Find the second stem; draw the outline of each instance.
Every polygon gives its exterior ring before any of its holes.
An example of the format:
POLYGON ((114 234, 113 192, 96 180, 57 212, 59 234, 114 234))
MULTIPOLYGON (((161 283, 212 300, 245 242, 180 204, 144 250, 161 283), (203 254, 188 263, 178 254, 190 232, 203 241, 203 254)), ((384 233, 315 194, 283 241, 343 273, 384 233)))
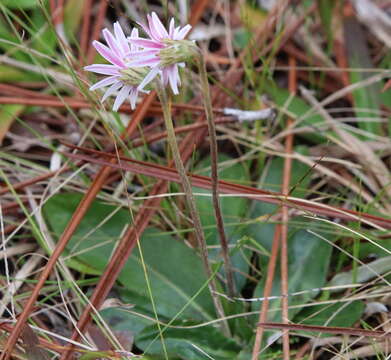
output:
MULTIPOLYGON (((225 316, 222 304, 216 292, 216 284, 215 280, 212 276, 212 271, 208 257, 208 253, 201 222, 196 206, 191 184, 180 155, 180 151, 178 145, 175 135, 175 131, 172 120, 171 113, 171 101, 164 87, 158 79, 156 82, 156 90, 160 100, 163 112, 163 115, 167 132, 167 139, 171 149, 175 165, 181 180, 181 184, 184 191, 191 218, 193 222, 194 230, 207 278, 210 278, 208 285, 217 314, 223 319, 225 316)), ((230 330, 227 321, 225 320, 221 323, 223 332, 226 336, 230 336, 230 330)))

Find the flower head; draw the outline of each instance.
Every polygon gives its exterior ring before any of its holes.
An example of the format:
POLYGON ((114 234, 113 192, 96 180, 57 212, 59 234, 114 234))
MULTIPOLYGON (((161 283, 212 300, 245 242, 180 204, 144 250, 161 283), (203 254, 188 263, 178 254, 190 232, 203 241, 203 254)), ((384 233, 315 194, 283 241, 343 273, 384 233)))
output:
MULTIPOLYGON (((138 87, 147 74, 147 69, 141 67, 137 69, 132 69, 129 65, 131 61, 133 52, 137 52, 139 49, 137 45, 129 44, 123 31, 119 23, 117 21, 114 25, 114 35, 106 29, 103 30, 103 35, 108 47, 98 41, 94 41, 93 45, 100 55, 112 64, 94 64, 84 67, 85 70, 105 75, 107 76, 90 87, 91 91, 109 86, 102 98, 102 102, 106 100, 110 95, 117 94, 113 107, 113 111, 117 111, 124 101, 128 98, 133 109, 136 103, 138 92, 140 90, 138 87)), ((130 37, 138 39, 138 29, 133 29, 130 37)))
POLYGON ((140 85, 138 89, 142 89, 160 73, 162 81, 165 86, 169 84, 174 94, 178 94, 178 86, 180 86, 180 80, 178 66, 184 67, 184 62, 194 55, 194 51, 195 45, 192 41, 184 40, 191 28, 190 25, 176 27, 173 17, 170 22, 168 32, 154 11, 151 15, 147 15, 148 25, 140 24, 143 29, 149 38, 143 38, 131 36, 128 39, 131 44, 144 49, 133 54, 135 58, 132 62, 131 66, 151 67, 151 70, 140 85))

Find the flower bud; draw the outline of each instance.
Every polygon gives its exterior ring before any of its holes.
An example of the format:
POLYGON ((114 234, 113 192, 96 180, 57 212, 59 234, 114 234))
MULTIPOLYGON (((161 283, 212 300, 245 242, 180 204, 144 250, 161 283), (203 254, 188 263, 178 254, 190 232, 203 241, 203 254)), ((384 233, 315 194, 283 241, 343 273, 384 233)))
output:
POLYGON ((120 79, 124 84, 137 87, 141 83, 148 73, 149 72, 149 68, 145 67, 128 67, 120 70, 121 75, 122 75, 120 79))
POLYGON ((160 61, 160 66, 164 67, 180 63, 184 63, 192 60, 199 53, 199 49, 194 41, 186 40, 180 40, 164 39, 163 42, 166 46, 166 47, 160 50, 158 54, 160 61))

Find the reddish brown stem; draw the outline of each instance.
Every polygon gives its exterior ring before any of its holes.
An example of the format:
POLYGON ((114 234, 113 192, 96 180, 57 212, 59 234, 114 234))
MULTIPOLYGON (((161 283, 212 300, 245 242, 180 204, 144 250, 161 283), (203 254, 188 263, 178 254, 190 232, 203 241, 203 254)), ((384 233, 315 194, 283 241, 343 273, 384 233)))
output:
MULTIPOLYGON (((260 312, 259 317, 259 322, 264 323, 267 319, 267 315, 269 304, 269 298, 271 294, 274 276, 277 261, 277 257, 279 248, 281 231, 281 227, 277 224, 275 228, 271 252, 267 272, 267 276, 266 280, 263 294, 264 300, 262 303, 260 312)), ((253 348, 252 356, 252 360, 257 360, 260 354, 264 330, 263 327, 258 326, 256 330, 256 336, 253 348)))
POLYGON ((95 22, 93 29, 92 34, 90 41, 91 41, 89 49, 87 53, 87 61, 85 61, 89 64, 93 62, 95 51, 94 47, 92 46, 92 42, 99 39, 100 31, 101 31, 109 1, 105 0, 100 0, 99 8, 98 13, 96 17, 95 22))
MULTIPOLYGON (((296 198, 288 198, 281 193, 272 192, 233 183, 227 181, 219 180, 219 187, 222 193, 240 196, 259 201, 280 205, 284 205, 312 214, 330 216, 340 219, 352 221, 360 221, 387 229, 391 229, 391 220, 370 214, 347 209, 340 208, 335 206, 310 203, 304 199, 296 198)), ((121 156, 117 157, 128 162, 118 164, 84 155, 65 153, 68 157, 114 168, 154 177, 160 179, 179 183, 180 180, 175 170, 171 168, 151 163, 139 161, 121 156)), ((204 176, 189 174, 192 178, 193 185, 204 189, 211 190, 210 178, 204 176)), ((114 155, 83 148, 83 151, 99 154, 101 157, 118 158, 114 155)))
MULTIPOLYGON (((288 241, 288 230, 289 216, 288 207, 282 204, 281 243, 281 251, 280 255, 281 269, 281 292, 282 298, 281 302, 282 306, 282 323, 289 323, 288 300, 288 241)), ((289 193, 292 165, 292 158, 290 155, 293 151, 293 143, 294 137, 293 133, 291 133, 286 137, 285 146, 285 153, 289 156, 285 157, 282 182, 282 194, 288 197, 289 193)), ((296 59, 290 56, 289 61, 290 72, 289 73, 289 89, 290 93, 295 94, 297 89, 296 66, 296 59)), ((289 360, 290 355, 289 332, 284 330, 283 335, 283 354, 284 360, 289 360)), ((293 123, 292 119, 288 117, 287 124, 287 129, 293 123)))

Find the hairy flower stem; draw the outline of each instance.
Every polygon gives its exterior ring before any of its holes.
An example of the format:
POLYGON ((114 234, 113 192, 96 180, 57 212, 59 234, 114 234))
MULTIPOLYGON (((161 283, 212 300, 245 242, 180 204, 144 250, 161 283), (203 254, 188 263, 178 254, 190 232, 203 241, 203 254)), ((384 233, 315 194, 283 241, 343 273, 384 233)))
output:
POLYGON ((223 218, 220 207, 218 183, 218 150, 216 132, 210 94, 210 90, 208 80, 205 62, 203 56, 199 50, 196 59, 201 80, 201 87, 208 128, 210 143, 211 165, 212 198, 216 221, 217 228, 219 235, 227 282, 227 287, 228 295, 232 298, 235 294, 235 289, 232 265, 230 260, 228 243, 224 228, 223 218))
MULTIPOLYGON (((196 205, 191 184, 180 155, 180 152, 176 138, 171 115, 171 101, 164 87, 159 80, 155 82, 156 84, 156 90, 160 100, 163 112, 163 115, 167 132, 167 139, 172 152, 175 165, 178 172, 185 195, 187 204, 193 224, 198 245, 206 276, 211 279, 208 284, 215 308, 218 316, 223 319, 225 316, 222 304, 216 292, 216 283, 212 275, 212 270, 208 258, 208 253, 203 231, 196 205)), ((221 322, 223 332, 226 336, 230 336, 230 330, 227 321, 225 320, 221 322)))

